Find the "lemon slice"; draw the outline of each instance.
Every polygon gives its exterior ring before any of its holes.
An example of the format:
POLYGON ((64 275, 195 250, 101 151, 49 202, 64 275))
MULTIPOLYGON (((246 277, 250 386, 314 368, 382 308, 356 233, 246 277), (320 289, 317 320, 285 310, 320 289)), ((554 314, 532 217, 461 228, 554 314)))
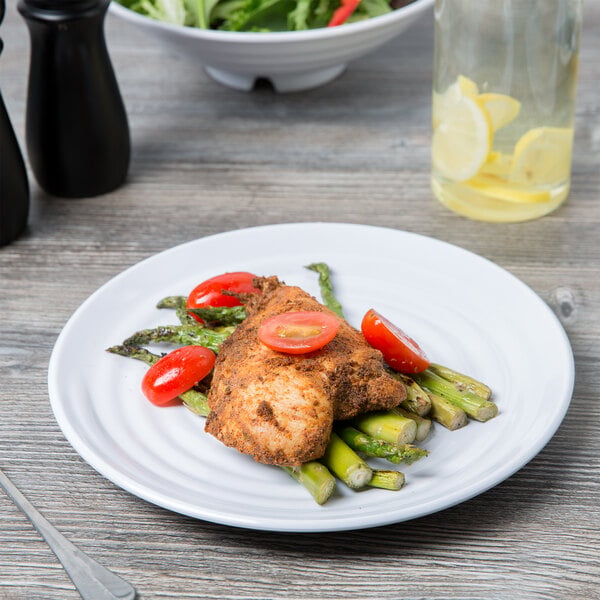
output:
POLYGON ((486 161, 480 170, 480 174, 483 175, 493 176, 499 179, 507 180, 512 166, 513 156, 497 151, 491 151, 486 161))
POLYGON ((442 94, 433 92, 433 101, 432 112, 434 129, 443 119, 445 113, 464 96, 474 99, 478 96, 479 91, 476 83, 465 76, 459 75, 456 81, 449 86, 442 94))
POLYGON ((491 126, 486 112, 478 105, 477 101, 465 95, 461 95, 457 100, 445 105, 439 116, 439 120, 434 128, 432 144, 432 159, 434 167, 444 176, 455 181, 464 181, 473 177, 480 169, 485 162, 490 151, 492 136, 491 126))
POLYGON ((515 183, 533 185, 549 185, 562 182, 568 179, 570 174, 573 139, 573 128, 540 127, 529 130, 516 142, 513 161, 509 176, 510 181, 515 183))
POLYGON ((469 187, 488 197, 516 204, 526 204, 547 202, 551 200, 551 196, 550 191, 533 188, 529 186, 501 181, 496 176, 478 175, 464 184, 469 187))
POLYGON ((439 95, 445 104, 450 105, 459 101, 461 97, 466 96, 475 99, 479 94, 479 90, 476 83, 464 75, 459 75, 455 82, 450 85, 446 90, 446 91, 439 95))
POLYGON ((452 94, 470 97, 470 98, 474 98, 478 96, 479 92, 478 86, 474 81, 467 77, 463 75, 459 75, 456 81, 449 89, 452 89, 452 94))
POLYGON ((519 113, 521 107, 521 103, 513 97, 507 95, 496 93, 483 93, 476 97, 488 113, 492 126, 494 132, 505 126, 516 118, 519 113))

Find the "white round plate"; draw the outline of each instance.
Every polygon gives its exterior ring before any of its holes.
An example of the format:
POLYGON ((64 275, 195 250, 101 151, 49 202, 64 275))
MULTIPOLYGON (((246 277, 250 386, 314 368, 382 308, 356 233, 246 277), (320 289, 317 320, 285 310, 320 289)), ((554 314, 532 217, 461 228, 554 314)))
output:
POLYGON ((526 285, 500 267, 461 248, 423 236, 390 229, 347 224, 303 223, 251 228, 210 236, 172 248, 129 268, 96 291, 71 317, 57 340, 49 365, 49 393, 54 414, 67 439, 81 456, 102 475, 133 494, 159 506, 199 519, 251 529, 296 532, 315 532, 357 529, 407 520, 445 509, 482 493, 515 473, 541 450, 559 427, 570 402, 574 376, 573 356, 566 334, 548 306, 526 285), (317 261, 327 262, 332 270, 335 289, 350 322, 357 326, 366 309, 376 308, 416 339, 432 360, 473 375, 491 385, 500 415, 486 423, 473 422, 454 433, 436 425, 434 434, 422 444, 431 455, 410 466, 401 466, 406 475, 406 487, 396 492, 374 489, 354 493, 340 483, 334 496, 322 507, 280 468, 263 465, 223 445, 203 431, 203 420, 182 407, 156 408, 139 391, 145 364, 105 352, 106 347, 118 344, 136 330, 177 321, 172 311, 154 308, 157 301, 166 296, 187 294, 199 281, 222 272, 244 270, 261 275, 276 275, 290 285, 299 285, 319 298, 317 275, 304 266, 317 261))

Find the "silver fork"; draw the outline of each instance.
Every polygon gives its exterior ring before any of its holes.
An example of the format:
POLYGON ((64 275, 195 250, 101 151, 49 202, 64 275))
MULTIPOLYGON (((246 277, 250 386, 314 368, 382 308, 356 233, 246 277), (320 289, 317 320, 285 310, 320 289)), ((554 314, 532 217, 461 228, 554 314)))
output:
POLYGON ((50 547, 75 585, 83 600, 134 600, 136 596, 136 591, 130 584, 114 573, 107 569, 91 558, 69 541, 52 525, 42 515, 25 497, 0 469, 0 485, 17 506, 28 518, 50 547))

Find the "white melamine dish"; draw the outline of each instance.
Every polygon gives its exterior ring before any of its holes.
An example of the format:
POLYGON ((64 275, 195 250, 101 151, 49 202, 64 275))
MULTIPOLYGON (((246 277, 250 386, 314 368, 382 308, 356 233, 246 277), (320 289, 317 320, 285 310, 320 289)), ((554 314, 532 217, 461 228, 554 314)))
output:
POLYGON ((251 90, 258 78, 268 79, 278 92, 293 92, 317 87, 331 81, 342 73, 349 62, 370 53, 403 32, 423 13, 432 8, 434 0, 419 0, 385 15, 359 22, 340 26, 302 31, 257 33, 208 30, 169 24, 139 14, 122 6, 113 0, 110 5, 110 12, 164 43, 171 49, 203 66, 211 77, 224 85, 241 90, 251 90))
POLYGON ((484 492, 518 471, 543 448, 558 428, 570 404, 574 375, 573 355, 564 330, 547 305, 525 284, 493 263, 463 249, 428 237, 390 229, 347 224, 303 223, 249 228, 202 238, 157 254, 124 271, 97 290, 71 317, 58 338, 49 365, 49 394, 55 417, 70 444, 97 471, 132 494, 164 508, 204 520, 252 529, 297 532, 318 532, 357 529, 403 521, 448 508, 484 492), (470 374, 491 385, 500 415, 486 423, 472 423, 453 433, 437 425, 434 434, 422 444, 431 455, 410 466, 400 465, 408 482, 397 492, 373 489, 354 493, 340 483, 335 496, 319 507, 305 490, 278 467, 261 465, 223 445, 203 431, 203 420, 182 407, 156 408, 139 391, 145 364, 104 351, 139 329, 177 321, 172 311, 154 308, 157 301, 168 295, 187 294, 199 281, 222 272, 244 270, 261 275, 277 275, 288 284, 299 285, 319 298, 317 275, 303 266, 322 260, 332 268, 335 289, 351 324, 358 326, 364 312, 373 306, 416 339, 432 360, 470 374))

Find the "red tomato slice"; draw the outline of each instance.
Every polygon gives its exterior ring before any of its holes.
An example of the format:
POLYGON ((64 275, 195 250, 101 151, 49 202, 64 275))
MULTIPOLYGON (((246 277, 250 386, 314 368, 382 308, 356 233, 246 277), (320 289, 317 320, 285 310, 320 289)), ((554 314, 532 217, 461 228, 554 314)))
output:
MULTIPOLYGON (((215 276, 201 283, 195 287, 189 295, 187 301, 187 308, 200 308, 213 307, 236 306, 241 304, 240 300, 234 296, 224 293, 229 292, 238 294, 255 293, 260 293, 257 288, 253 287, 252 282, 256 275, 246 272, 232 272, 215 276)), ((202 322, 201 318, 192 314, 197 321, 202 322)))
POLYGON ((363 318, 361 325, 362 333, 369 344, 382 352, 385 361, 392 369, 405 374, 421 372, 429 366, 430 362, 425 354, 416 342, 395 325, 371 308, 363 318))
POLYGON ((163 357, 153 365, 146 373, 142 381, 142 390, 145 396, 153 403, 160 406, 168 405, 182 393, 188 390, 210 373, 214 366, 216 356, 213 351, 201 346, 184 346, 173 351, 163 357))
POLYGON ((301 311, 284 313, 265 319, 259 328, 258 333, 259 340, 270 349, 290 354, 303 354, 320 349, 334 338, 340 326, 340 321, 336 316, 316 311, 301 311))

